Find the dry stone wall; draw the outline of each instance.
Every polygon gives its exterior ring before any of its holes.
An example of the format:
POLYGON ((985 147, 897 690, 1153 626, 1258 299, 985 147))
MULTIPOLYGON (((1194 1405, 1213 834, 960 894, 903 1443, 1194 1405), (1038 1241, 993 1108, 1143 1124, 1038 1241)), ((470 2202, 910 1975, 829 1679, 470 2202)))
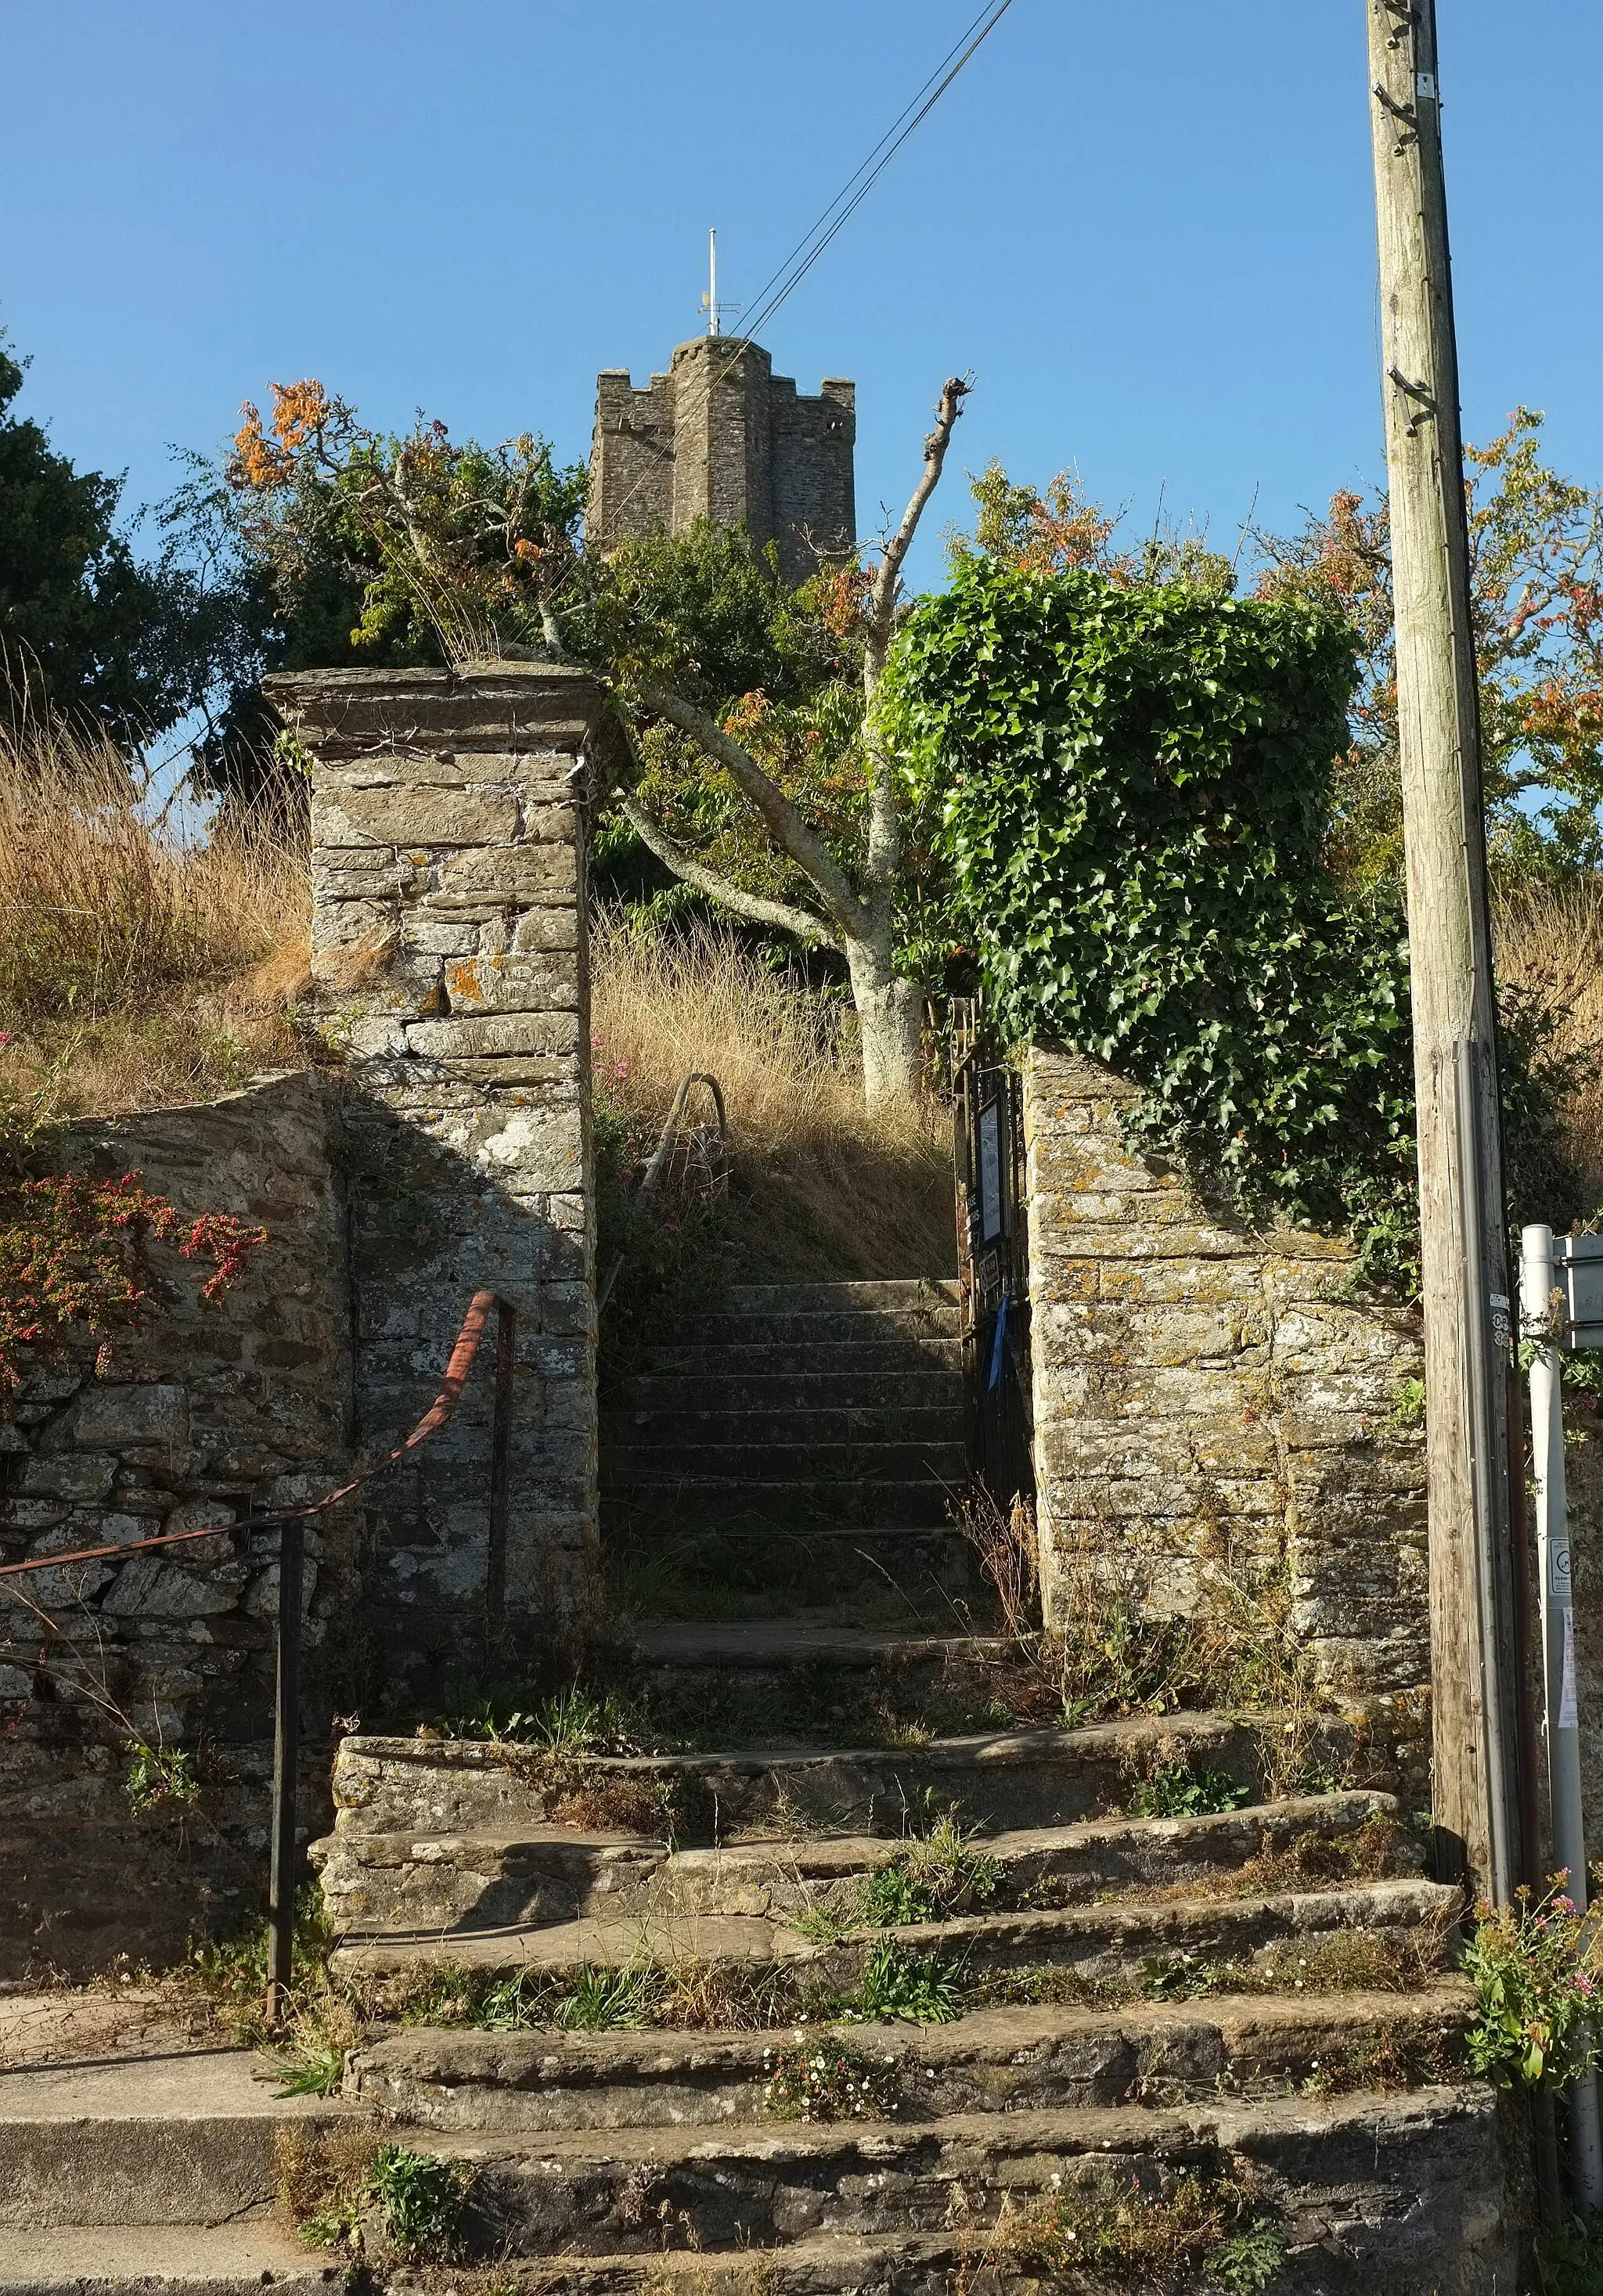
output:
POLYGON ((607 769, 608 723, 592 680, 560 667, 497 663, 474 672, 327 673, 274 680, 275 695, 313 765, 314 1064, 209 1105, 81 1127, 68 1160, 111 1173, 137 1168, 185 1213, 234 1212, 270 1236, 219 1308, 201 1303, 201 1273, 172 1264, 166 1311, 138 1333, 34 1372, 0 1438, 0 1561, 35 1559, 216 1524, 215 1538, 0 1579, 0 1978, 177 1955, 191 1931, 229 1927, 265 1889, 277 1582, 275 1531, 251 1528, 276 1508, 319 1497, 398 1443, 432 1401, 469 1296, 488 1287, 516 1308, 505 1648, 484 1647, 494 1346, 484 1348, 449 1427, 308 1529, 301 1833, 325 1832, 331 1742, 354 1718, 406 1720, 444 1704, 493 1657, 505 1675, 555 1666, 588 1609, 595 1546, 594 1261, 582 846, 595 778, 607 769), (134 1807, 132 1749, 165 1758, 179 1792, 134 1807))
POLYGON ((1307 1231, 1248 1234, 1208 1211, 1181 1178, 1132 1152, 1118 1119, 1134 1090, 1097 1064, 1038 1046, 1025 1070, 1035 1440, 1043 1595, 1049 1624, 1065 1620, 1089 1564, 1114 1560, 1155 1607, 1188 1612, 1223 1583, 1283 1585, 1295 1628, 1329 1692, 1360 1706, 1384 1693, 1414 1691, 1429 1682, 1423 1443, 1406 1406, 1422 1368, 1417 1319, 1357 1298, 1350 1249, 1307 1231))
MULTIPOLYGON (((0 1559, 9 1562, 217 1525, 217 1537, 0 1581, 0 1978, 50 1965, 78 1972, 119 1952, 165 1957, 181 1949, 190 1929, 226 1923, 258 1893, 267 1836, 267 1761, 277 1584, 275 1534, 251 1531, 251 1518, 320 1496, 339 1481, 349 1456, 349 1342, 342 1193, 331 1146, 332 1097, 316 1077, 301 1072, 263 1080, 216 1103, 81 1126, 69 1160, 109 1175, 136 1168, 185 1212, 225 1211, 267 1228, 269 1239, 220 1307, 200 1298, 203 1273, 161 1257, 165 1311, 145 1327, 29 1375, 12 1417, 0 1423, 0 1559), (130 1743, 183 1755, 199 1799, 129 1804, 130 1743)), ((308 1824, 326 1776, 329 1714, 347 1697, 359 1639, 359 1571, 354 1517, 338 1509, 308 1529, 308 1824)))
MULTIPOLYGON (((311 760, 314 881, 313 970, 322 1035, 342 1062, 343 1160, 349 1203, 356 1439, 370 1448, 414 1423, 435 1392, 441 1359, 473 1292, 489 1287, 518 1314, 507 1568, 507 1666, 535 1667, 577 1626, 589 1595, 596 1547, 594 1224, 589 1183, 589 1029, 583 877, 585 810, 613 738, 597 687, 582 671, 500 661, 473 671, 325 672, 270 679, 269 691, 311 760)), ((484 1670, 492 1385, 483 1365, 448 1429, 375 1488, 367 1510, 371 1605, 391 1698, 443 1702, 464 1673, 484 1670)))

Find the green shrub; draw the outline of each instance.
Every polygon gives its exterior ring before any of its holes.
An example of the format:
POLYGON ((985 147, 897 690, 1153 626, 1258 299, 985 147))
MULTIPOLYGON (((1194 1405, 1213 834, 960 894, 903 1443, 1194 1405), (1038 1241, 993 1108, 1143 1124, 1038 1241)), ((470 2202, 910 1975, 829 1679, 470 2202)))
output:
POLYGON ((553 2022, 570 2030, 592 2030, 637 2028, 649 2023, 654 1998, 651 1971, 641 1964, 633 1964, 620 1968, 580 1967, 568 1990, 559 1996, 553 2007, 553 2022))
POLYGON ((1129 1807, 1132 1815, 1143 1817, 1176 1817, 1225 1813, 1250 1804, 1254 1791, 1215 1767, 1183 1762, 1171 1762, 1159 1766, 1132 1791, 1129 1807))
POLYGON ((377 2204, 386 2231, 399 2253, 409 2262, 448 2263, 461 2253, 460 2225, 472 2173, 460 2166, 397 2145, 382 2146, 375 2154, 365 2186, 366 2195, 377 2204))
POLYGON ((996 1859, 973 1847, 973 1837, 949 1813, 941 1818, 929 1834, 908 1842, 864 1878, 855 1911, 857 1919, 864 1924, 886 1927, 942 1921, 982 1908, 996 1897, 1001 1882, 996 1859))
POLYGON ((867 1963, 858 1990, 846 2005, 847 2013, 866 2020, 900 2020, 921 2023, 946 2022, 959 2014, 964 2005, 961 1970, 949 1958, 915 1953, 888 1938, 875 1946, 867 1963))

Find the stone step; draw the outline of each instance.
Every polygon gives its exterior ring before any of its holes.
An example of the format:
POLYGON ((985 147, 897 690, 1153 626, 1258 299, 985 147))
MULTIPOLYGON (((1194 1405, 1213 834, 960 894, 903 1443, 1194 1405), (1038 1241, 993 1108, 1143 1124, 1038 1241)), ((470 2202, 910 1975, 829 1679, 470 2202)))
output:
POLYGON ((1514 2288, 1514 2257, 1495 2100, 1488 2090, 1442 2086, 1402 2096, 1362 2093, 1334 2100, 1215 2101, 1165 2113, 1130 2109, 961 2116, 933 2124, 559 2133, 530 2139, 436 2133, 432 2149, 474 2172, 468 2225, 479 2251, 503 2259, 580 2253, 660 2257, 665 2245, 682 2245, 703 2268, 711 2254, 757 2250, 826 2236, 870 2239, 970 2230, 975 2265, 1006 2203, 1015 2211, 1048 2207, 1065 2182, 1155 2185, 1165 2171, 1188 2169, 1205 2179, 1233 2165, 1252 2175, 1254 2210, 1279 2223, 1315 2271, 1295 2284, 1321 2295, 1514 2288))
MULTIPOLYGON (((1280 1756, 1287 1718, 1269 1710, 1248 1718, 1200 1712, 1137 1718, 1080 1727, 977 1734, 901 1749, 754 1751, 585 1759, 540 1757, 533 1748, 479 1741, 350 1735, 340 1741, 333 1775, 337 1831, 428 1835, 509 1833, 572 1815, 576 1797, 593 1808, 673 1805, 678 1841, 729 1841, 753 1832, 786 1837, 801 1828, 902 1836, 909 1813, 951 1810, 966 1823, 999 1830, 1064 1825, 1125 1810, 1135 1785, 1159 1766, 1177 1761, 1225 1773, 1262 1801, 1264 1779, 1280 1756)), ((1340 1774, 1361 1754, 1366 1781, 1388 1792, 1397 1783, 1385 1744, 1367 1742, 1356 1724, 1325 1715, 1304 1723, 1304 1757, 1340 1774)), ((640 1830, 640 1820, 598 1814, 586 1822, 599 1830, 640 1830)))
POLYGON ((277 2138, 285 2129, 316 2130, 343 2117, 349 2109, 337 2100, 277 2097, 259 2061, 240 2049, 183 2050, 0 2072, 0 2255, 9 2254, 10 2228, 156 2225, 201 2226, 271 2205, 277 2194, 277 2138))
POLYGON ((944 2026, 826 2026, 753 2031, 663 2030, 590 2033, 407 2026, 383 2030, 349 2056, 344 2093, 350 2103, 433 2130, 541 2133, 563 2129, 772 2124, 764 2086, 777 2067, 824 2043, 869 2062, 881 2087, 877 2102, 903 2120, 925 2122, 979 2112, 1058 2112, 1130 2104, 1150 2109, 1231 2095, 1274 2095, 1312 2080, 1331 2093, 1403 2080, 1456 2079, 1463 2064, 1461 2038, 1474 2013, 1474 1988, 1454 1976, 1405 1998, 1395 1994, 1227 1996, 1191 2004, 1139 2001, 1110 2010, 1026 2007, 975 2012, 944 2026))
MULTIPOLYGON (((383 2137, 471 2172, 464 2262, 518 2262, 517 2287, 555 2296, 644 2296, 662 2288, 750 2296, 753 2286, 822 2296, 885 2288, 936 2292, 985 2278, 1038 2287, 1056 2194, 1158 2193, 1177 2172, 1248 2185, 1251 2218, 1277 2228, 1286 2254, 1285 2287, 1319 2296, 1418 2296, 1430 2288, 1480 2296, 1517 2286, 1505 2163, 1490 2091, 1438 2083, 1405 2095, 1360 2091, 1333 2098, 1210 2098, 1169 2111, 1124 2105, 954 2115, 938 2121, 467 2132, 399 2122, 383 2137)), ((256 2210, 237 2222, 206 2227, 146 2220, 9 2228, 0 2258, 0 2296, 235 2296, 269 2284, 289 2296, 351 2284, 349 2253, 306 2248, 256 2210)), ((1202 2271, 1163 2282, 1178 2296, 1202 2296, 1202 2271)), ((188 2131, 202 2153, 210 2134, 198 2114, 188 2131)))
POLYGON ((946 1525, 955 1487, 966 1480, 966 1468, 949 1484, 926 1474, 868 1481, 793 1477, 760 1480, 699 1474, 625 1474, 617 1462, 602 1495, 601 1515, 603 1537, 643 1517, 660 1531, 747 1530, 763 1537, 786 1529, 812 1538, 846 1530, 903 1529, 925 1530, 946 1525))
POLYGON ((608 1483, 614 1491, 640 1485, 691 1484, 697 1489, 722 1487, 742 1493, 776 1485, 808 1492, 851 1492, 855 1505, 881 1483, 959 1485, 967 1480, 967 1447, 947 1425, 932 1437, 903 1439, 816 1440, 799 1429, 795 1439, 712 1441, 686 1428, 678 1439, 627 1437, 615 1425, 603 1435, 608 1483))
POLYGON ((960 1338, 960 1322, 956 1307, 922 1306, 892 1311, 844 1308, 804 1312, 777 1307, 765 1312, 737 1315, 714 1310, 683 1319, 677 1327, 682 1343, 726 1351, 736 1361, 750 1348, 790 1347, 799 1365, 816 1357, 816 1369, 826 1369, 836 1347, 865 1343, 902 1344, 917 1349, 930 1341, 955 1341, 960 1338))
POLYGON ((736 1974, 769 1968, 788 1972, 805 1994, 823 2003, 853 1995, 871 1958, 889 1939, 915 1956, 937 1958, 969 1980, 1024 1971, 1071 1972, 1087 1983, 1139 1984, 1152 1964, 1195 1969, 1247 1962, 1270 1977, 1360 1930, 1398 1946, 1421 1930, 1440 1937, 1442 1951, 1461 1902, 1451 1887, 1410 1877, 1348 1886, 1235 1898, 1124 1898, 1048 1911, 975 1915, 863 1932, 826 1945, 763 1915, 674 1914, 590 1916, 549 1925, 344 1931, 336 1941, 330 1965, 341 1974, 374 1978, 429 1969, 506 1972, 531 1970, 570 1979, 588 1969, 642 1968, 736 1974))
POLYGON ((276 2211, 263 2210, 223 2224, 195 2226, 126 2222, 7 2227, 0 2245, 0 2296, 333 2296, 348 2281, 344 2268, 325 2250, 309 2249, 276 2211))
POLYGON ((752 1374, 727 1367, 714 1375, 637 1374, 621 1388, 620 1410, 760 1412, 795 1409, 932 1410, 962 1411, 963 1384, 958 1372, 917 1370, 902 1373, 771 1372, 752 1374))
POLYGON ((631 1608, 645 1615, 695 1617, 707 1608, 722 1620, 827 1609, 839 1618, 913 1626, 928 1620, 951 1625, 954 1598, 988 1621, 994 1597, 971 1544, 951 1527, 928 1522, 945 1493, 923 1485, 925 1521, 909 1523, 796 1522, 782 1517, 711 1523, 688 1506, 683 1518, 664 1500, 651 1508, 635 1504, 633 1491, 603 1493, 604 1550, 619 1556, 631 1608))
POLYGON ((708 1387, 697 1404, 625 1405, 601 1414, 600 1442, 604 1462, 612 1462, 622 1451, 650 1449, 654 1473, 670 1471, 654 1464, 675 1452, 708 1453, 707 1472, 725 1472, 719 1456, 732 1447, 822 1454, 821 1461, 839 1447, 912 1447, 922 1454, 965 1446, 962 1413, 948 1405, 914 1406, 904 1404, 821 1406, 793 1398, 758 1406, 741 1406, 708 1387))
MULTIPOLYGON (((636 1611, 718 1608, 718 1620, 693 1617, 632 1628, 632 1646, 620 1654, 614 1677, 622 1693, 642 1715, 642 1741, 665 1751, 694 1751, 758 1745, 816 1750, 840 1744, 896 1746, 926 1738, 1054 1718, 1061 1707, 1049 1668, 1006 1636, 938 1631, 953 1621, 952 1598, 926 1580, 908 1596, 896 1595, 879 1573, 862 1588, 847 1588, 825 1605, 801 1604, 785 1595, 779 1616, 772 1587, 751 1592, 748 1608, 770 1615, 731 1618, 743 1598, 727 1581, 663 1578, 651 1561, 637 1557, 629 1567, 636 1611), (862 1624, 870 1616, 887 1619, 884 1628, 862 1624)), ((989 1618, 990 1598, 978 1590, 957 1600, 970 1619, 989 1618)))
POLYGON ((810 1376, 899 1378, 940 1374, 961 1376, 961 1343, 955 1336, 921 1339, 862 1339, 832 1344, 824 1361, 818 1351, 790 1344, 767 1343, 715 1348, 686 1340, 664 1341, 646 1349, 639 1375, 728 1379, 772 1376, 798 1377, 810 1376))
MULTIPOLYGON (((917 1856, 917 1843, 864 1836, 771 1841, 674 1851, 647 1837, 589 1833, 558 1824, 511 1832, 423 1836, 340 1830, 316 1848, 325 1901, 337 1930, 437 1932, 511 1926, 525 1929, 586 1917, 650 1919, 662 1914, 753 1915, 785 1923, 827 1906, 849 1913, 861 1878, 891 1861, 917 1856)), ((1297 1799, 1223 1813, 1177 1819, 1121 1819, 1002 1833, 975 1841, 996 1869, 991 1909, 1082 1902, 1113 1893, 1223 1884, 1250 1859, 1291 1858, 1299 1882, 1352 1879, 1354 1850, 1364 1853, 1363 1878, 1421 1871, 1420 1846, 1402 1826, 1394 1797, 1360 1792, 1297 1799)))
POLYGON ((839 1282, 808 1281, 736 1285, 727 1288, 719 1304, 723 1313, 737 1317, 760 1316, 777 1308, 797 1313, 815 1313, 843 1309, 894 1311, 929 1307, 955 1311, 960 1303, 960 1286, 954 1278, 888 1279, 881 1278, 839 1282))
POLYGON ((651 1669, 680 1672, 748 1673, 779 1676, 802 1669, 897 1673, 1000 1664, 1017 1660, 1017 1645, 1007 1636, 931 1635, 826 1622, 806 1617, 790 1616, 756 1621, 678 1621, 642 1626, 636 1630, 634 1663, 651 1669))

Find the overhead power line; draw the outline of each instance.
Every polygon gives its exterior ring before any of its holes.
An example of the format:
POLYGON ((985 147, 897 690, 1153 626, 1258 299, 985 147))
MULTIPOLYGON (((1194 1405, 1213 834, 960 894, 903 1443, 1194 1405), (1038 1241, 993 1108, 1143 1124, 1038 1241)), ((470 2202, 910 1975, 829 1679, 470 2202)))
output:
POLYGON ((891 160, 930 112, 1009 8, 1014 0, 989 0, 856 170, 760 291, 749 331, 752 332, 771 319, 864 200, 891 160))
MULTIPOLYGON (((851 176, 765 283, 748 318, 743 318, 743 336, 750 338, 770 321, 859 208, 891 161, 944 94, 1012 4, 1014 0, 988 0, 851 176)), ((741 355, 737 349, 714 372, 707 373, 702 393, 703 402, 733 373, 741 355)), ((614 515, 622 515, 646 482, 643 475, 624 496, 614 515)))

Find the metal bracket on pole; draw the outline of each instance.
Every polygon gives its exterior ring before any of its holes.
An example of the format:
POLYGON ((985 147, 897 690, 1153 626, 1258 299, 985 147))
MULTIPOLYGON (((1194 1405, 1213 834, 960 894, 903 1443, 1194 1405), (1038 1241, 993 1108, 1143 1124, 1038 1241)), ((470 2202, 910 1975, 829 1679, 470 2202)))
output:
MULTIPOLYGON (((1558 1281, 1567 1261, 1556 1259, 1552 1230, 1533 1224, 1522 1232, 1521 1308, 1525 1336, 1534 1342, 1529 1376, 1546 1705, 1546 1732, 1553 1844, 1557 1864, 1567 1875, 1567 1892, 1580 1908, 1589 1897, 1582 1810, 1581 1757, 1562 1406, 1561 1346, 1574 1344, 1574 1285, 1558 1281)), ((1589 2215, 1603 2209, 1603 2151, 1596 2076, 1589 2074, 1574 2084, 1569 2094, 1570 2146, 1575 2202, 1589 2215)), ((1594 1261, 1603 1288, 1603 1250, 1594 1261)), ((1603 1239, 1566 1239, 1566 1242, 1603 1242, 1603 1239)))

